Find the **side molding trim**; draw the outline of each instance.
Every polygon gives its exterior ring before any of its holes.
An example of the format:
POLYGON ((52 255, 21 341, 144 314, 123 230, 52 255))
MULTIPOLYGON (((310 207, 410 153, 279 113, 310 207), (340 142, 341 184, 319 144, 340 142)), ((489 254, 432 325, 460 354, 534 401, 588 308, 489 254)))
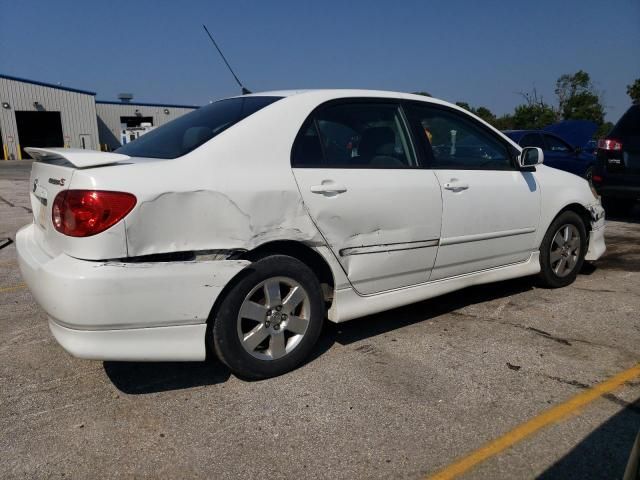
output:
POLYGON ((382 253, 396 251, 416 249, 430 247, 434 247, 439 245, 439 239, 432 239, 430 240, 408 242, 389 244, 385 244, 353 247, 342 249, 339 252, 341 256, 358 255, 376 253, 382 253))

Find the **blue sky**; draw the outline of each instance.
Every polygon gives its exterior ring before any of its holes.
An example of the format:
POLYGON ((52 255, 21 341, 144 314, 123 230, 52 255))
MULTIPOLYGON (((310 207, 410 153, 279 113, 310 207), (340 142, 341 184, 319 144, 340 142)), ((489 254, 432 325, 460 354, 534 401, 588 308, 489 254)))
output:
POLYGON ((0 73, 96 91, 98 99, 115 99, 118 92, 133 92, 137 101, 199 104, 238 93, 238 88, 213 50, 200 25, 206 23, 242 80, 254 91, 285 88, 359 87, 407 91, 425 90, 442 99, 486 106, 499 115, 512 110, 521 100, 516 92, 537 88, 546 101, 554 101, 553 88, 558 75, 585 69, 604 95, 608 119, 615 121, 629 105, 625 86, 640 76, 640 0, 617 0, 459 1, 455 0, 407 1, 225 1, 68 1, 0 0, 0 73))

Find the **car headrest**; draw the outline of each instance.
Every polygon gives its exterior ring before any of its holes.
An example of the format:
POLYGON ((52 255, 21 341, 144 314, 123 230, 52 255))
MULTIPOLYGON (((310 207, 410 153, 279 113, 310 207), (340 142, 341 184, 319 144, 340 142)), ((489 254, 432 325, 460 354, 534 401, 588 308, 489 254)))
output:
POLYGON ((358 147, 358 155, 365 157, 372 157, 376 155, 383 155, 393 151, 395 144, 395 132, 389 127, 370 127, 362 133, 362 137, 358 147))

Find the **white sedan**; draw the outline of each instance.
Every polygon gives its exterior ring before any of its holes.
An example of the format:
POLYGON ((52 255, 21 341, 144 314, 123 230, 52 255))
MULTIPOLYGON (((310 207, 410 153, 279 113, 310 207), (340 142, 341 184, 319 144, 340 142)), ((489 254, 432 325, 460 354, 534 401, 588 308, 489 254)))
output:
POLYGON ((218 101, 162 126, 113 153, 66 149, 29 148, 34 161, 30 183, 34 221, 17 234, 18 259, 25 281, 48 316, 51 332, 70 354, 89 359, 141 361, 204 361, 208 345, 235 374, 253 379, 279 375, 300 365, 313 349, 324 321, 341 322, 425 299, 473 285, 537 274, 544 285, 559 288, 573 282, 585 259, 594 261, 604 253, 604 211, 585 179, 544 166, 541 149, 519 147, 490 125, 456 106, 432 98, 400 93, 359 90, 316 90, 254 94, 218 101))

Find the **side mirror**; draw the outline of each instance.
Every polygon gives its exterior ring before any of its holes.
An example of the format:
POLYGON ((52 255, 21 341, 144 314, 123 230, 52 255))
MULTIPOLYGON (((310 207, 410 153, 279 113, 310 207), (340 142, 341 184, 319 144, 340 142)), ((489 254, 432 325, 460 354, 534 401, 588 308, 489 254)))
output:
POLYGON ((542 149, 537 147, 525 147, 520 154, 517 159, 518 165, 521 169, 529 169, 538 165, 542 164, 544 160, 544 155, 542 149))

